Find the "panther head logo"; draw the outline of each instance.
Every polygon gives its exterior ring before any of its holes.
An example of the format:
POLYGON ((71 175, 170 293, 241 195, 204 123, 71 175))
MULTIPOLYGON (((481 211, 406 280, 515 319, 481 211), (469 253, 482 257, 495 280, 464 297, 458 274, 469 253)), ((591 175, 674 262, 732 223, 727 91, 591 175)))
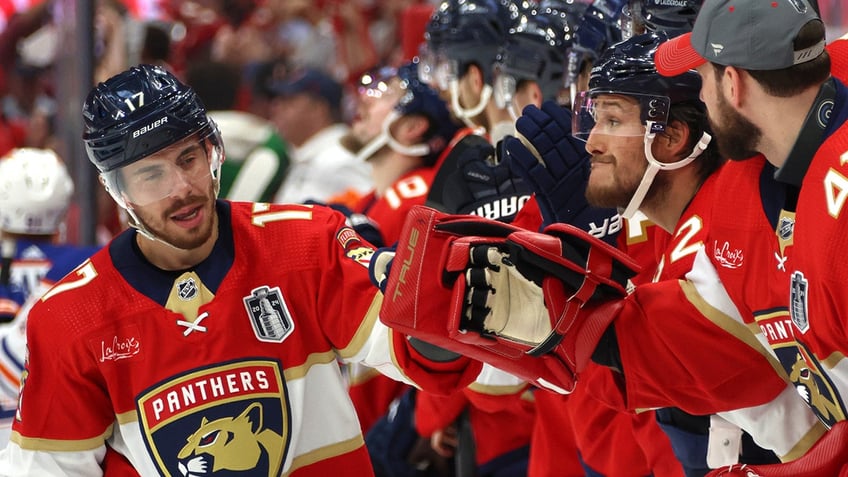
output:
POLYGON ((815 369, 808 365, 801 354, 798 354, 795 362, 792 367, 789 377, 791 382, 795 385, 796 390, 807 403, 819 414, 821 418, 827 422, 831 422, 840 418, 843 414, 839 406, 825 395, 820 388, 816 378, 817 374, 815 369))
POLYGON ((268 476, 276 475, 281 467, 285 445, 283 437, 272 430, 263 428, 262 404, 253 402, 238 417, 224 417, 210 422, 204 417, 198 429, 186 439, 187 443, 178 454, 180 472, 186 477, 200 477, 214 474, 220 471, 229 472, 250 471, 266 467, 268 476))

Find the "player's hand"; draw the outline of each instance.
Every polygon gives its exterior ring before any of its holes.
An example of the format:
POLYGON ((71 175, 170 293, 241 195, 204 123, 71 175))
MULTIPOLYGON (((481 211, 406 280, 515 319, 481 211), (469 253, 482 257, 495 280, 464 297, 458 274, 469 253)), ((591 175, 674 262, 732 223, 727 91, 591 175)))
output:
POLYGON ((550 334, 552 329, 540 284, 535 283, 520 273, 510 259, 509 254, 494 246, 480 246, 472 249, 470 264, 465 276, 468 288, 466 296, 466 305, 461 325, 464 331, 474 331, 484 336, 497 336, 535 347, 542 343, 550 334))
POLYGON ((369 266, 369 276, 373 284, 380 289, 381 292, 385 293, 388 277, 391 270, 392 263, 396 254, 396 249, 393 245, 392 247, 382 247, 377 249, 371 259, 369 266))
POLYGON ((502 160, 502 152, 490 144, 483 144, 466 150, 458 162, 458 168, 448 180, 443 193, 442 202, 446 212, 458 214, 473 214, 510 223, 519 209, 518 205, 522 199, 529 198, 533 191, 523 178, 512 171, 507 163, 502 160))
POLYGON ((591 164, 584 142, 571 135, 571 112, 552 101, 546 101, 540 109, 532 105, 526 106, 516 124, 516 137, 505 138, 506 159, 512 171, 526 180, 533 190, 545 223, 568 223, 584 230, 612 244, 614 238, 610 232, 618 229, 608 226, 618 219, 615 209, 596 208, 589 205, 585 197, 586 186, 590 172, 591 164))

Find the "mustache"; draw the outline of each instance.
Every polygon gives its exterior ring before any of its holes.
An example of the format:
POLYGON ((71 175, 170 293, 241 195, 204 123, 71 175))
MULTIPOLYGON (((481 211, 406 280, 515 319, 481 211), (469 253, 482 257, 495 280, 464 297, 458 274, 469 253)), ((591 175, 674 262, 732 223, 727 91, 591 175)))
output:
POLYGON ((188 207, 193 207, 198 205, 203 206, 207 199, 206 197, 200 196, 189 196, 189 197, 182 199, 168 207, 164 213, 164 216, 168 217, 174 214, 181 209, 188 207))

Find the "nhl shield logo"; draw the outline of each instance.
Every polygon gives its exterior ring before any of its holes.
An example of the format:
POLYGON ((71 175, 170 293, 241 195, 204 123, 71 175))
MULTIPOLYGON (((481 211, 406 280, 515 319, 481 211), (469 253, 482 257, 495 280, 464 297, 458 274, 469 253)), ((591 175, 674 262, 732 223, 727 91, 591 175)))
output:
POLYGON ((790 300, 791 306, 791 319, 795 326, 802 334, 807 332, 809 328, 808 313, 807 314, 808 306, 808 282, 801 272, 797 271, 793 273, 791 284, 790 300))
POLYGON ((256 336, 260 341, 273 342, 281 342, 291 334, 294 328, 294 324, 280 290, 278 287, 271 288, 264 286, 252 290, 252 295, 244 298, 245 306, 256 336))
POLYGON ((788 217, 781 217, 778 224, 777 230, 777 234, 780 240, 787 240, 791 239, 793 235, 795 222, 794 218, 788 217))
POLYGON ((185 301, 189 301, 196 297, 198 290, 197 284, 194 278, 190 277, 186 279, 177 283, 178 295, 180 299, 185 301))

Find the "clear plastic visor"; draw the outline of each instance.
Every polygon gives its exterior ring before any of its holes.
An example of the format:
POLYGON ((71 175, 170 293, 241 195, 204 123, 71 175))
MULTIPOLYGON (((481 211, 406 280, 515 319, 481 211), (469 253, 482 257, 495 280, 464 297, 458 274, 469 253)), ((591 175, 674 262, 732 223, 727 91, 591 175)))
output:
POLYGON ((450 81, 458 77, 458 62, 449 58, 441 52, 432 50, 425 44, 421 49, 419 54, 418 71, 418 77, 424 83, 435 89, 442 91, 447 91, 449 87, 450 81))
POLYGON ((223 159, 223 146, 217 128, 193 134, 147 157, 117 169, 101 174, 107 188, 118 203, 125 206, 129 203, 140 206, 148 205, 176 194, 185 188, 205 188, 210 180, 217 177, 217 171, 223 159))
POLYGON ((628 93, 624 94, 596 92, 591 93, 584 91, 576 96, 573 108, 572 132, 574 136, 587 141, 591 134, 596 134, 620 136, 644 136, 646 132, 646 124, 650 121, 655 133, 662 129, 668 120, 670 100, 666 97, 628 93))

